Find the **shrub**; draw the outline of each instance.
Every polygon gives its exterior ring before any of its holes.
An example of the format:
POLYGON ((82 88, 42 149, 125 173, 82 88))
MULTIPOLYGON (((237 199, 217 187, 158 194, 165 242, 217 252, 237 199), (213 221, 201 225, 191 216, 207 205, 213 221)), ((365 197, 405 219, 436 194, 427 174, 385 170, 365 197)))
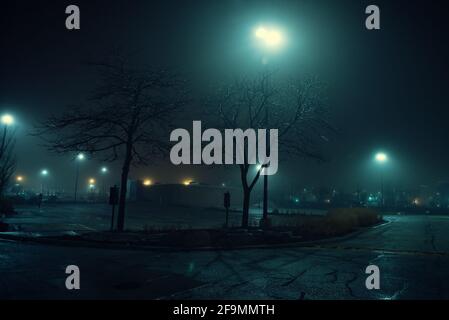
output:
POLYGON ((380 217, 375 210, 366 208, 341 208, 337 209, 332 209, 328 212, 327 217, 330 223, 344 229, 351 229, 359 227, 365 227, 373 225, 380 221, 380 217))
POLYGON ((329 237, 343 235, 351 232, 360 227, 365 227, 373 225, 380 221, 380 217, 375 210, 365 208, 342 208, 338 209, 331 209, 326 216, 293 214, 291 215, 278 215, 270 217, 272 223, 271 224, 273 228, 285 228, 294 229, 302 235, 306 237, 329 237))

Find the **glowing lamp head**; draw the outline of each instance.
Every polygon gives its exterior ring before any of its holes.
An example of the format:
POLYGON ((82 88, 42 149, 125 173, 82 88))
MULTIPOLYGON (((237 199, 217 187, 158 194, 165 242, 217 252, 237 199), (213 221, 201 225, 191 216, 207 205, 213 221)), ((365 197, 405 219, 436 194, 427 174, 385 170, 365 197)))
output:
POLYGON ((148 179, 146 179, 143 181, 143 185, 147 187, 152 185, 152 180, 148 179))
POLYGON ((189 179, 187 179, 183 181, 183 184, 186 186, 188 186, 192 184, 193 180, 189 179))
POLYGON ((49 174, 48 170, 44 169, 41 171, 41 175, 43 176, 47 176, 49 174))
POLYGON ((96 181, 94 180, 96 179, 91 178, 90 180, 89 178, 89 183, 90 185, 94 185, 96 181))
POLYGON ((17 182, 22 182, 23 181, 23 177, 21 176, 17 176, 16 179, 17 182))
POLYGON ((2 124, 6 125, 7 126, 12 125, 14 123, 14 119, 12 115, 8 114, 6 114, 2 116, 1 119, 2 124))
POLYGON ((381 152, 376 154, 375 159, 377 162, 382 163, 386 162, 388 159, 387 155, 384 153, 381 152))
POLYGON ((107 173, 108 171, 107 167, 102 167, 101 170, 102 173, 107 173))
POLYGON ((77 155, 77 159, 80 160, 84 160, 85 158, 84 154, 82 153, 81 153, 77 155))
POLYGON ((267 36, 268 32, 266 28, 264 27, 260 27, 256 29, 255 34, 256 38, 263 39, 267 36))
POLYGON ((282 32, 279 30, 275 28, 270 27, 270 28, 263 26, 259 26, 254 32, 255 38, 258 40, 268 48, 278 48, 282 46, 285 42, 285 38, 282 32))

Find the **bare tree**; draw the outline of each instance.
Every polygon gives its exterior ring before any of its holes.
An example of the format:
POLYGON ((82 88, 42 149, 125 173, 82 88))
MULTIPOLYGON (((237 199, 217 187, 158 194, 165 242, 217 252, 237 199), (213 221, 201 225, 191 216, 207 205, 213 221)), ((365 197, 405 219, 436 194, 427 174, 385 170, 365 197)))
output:
POLYGON ((17 162, 16 157, 14 152, 15 146, 15 130, 8 130, 7 126, 5 125, 1 139, 0 152, 0 197, 3 197, 6 188, 11 177, 15 171, 17 162))
MULTIPOLYGON (((324 103, 322 86, 316 78, 312 77, 297 80, 291 79, 284 81, 277 81, 274 72, 266 71, 254 78, 238 80, 233 84, 222 88, 212 102, 212 112, 222 128, 261 129, 278 129, 279 135, 279 150, 283 155, 312 158, 319 160, 325 159, 320 150, 321 142, 329 140, 326 135, 333 129, 328 122, 328 110, 324 103)), ((244 164, 239 165, 243 195, 242 227, 247 227, 249 223, 249 212, 251 193, 259 178, 262 169, 257 170, 256 174, 252 175, 251 165, 246 154, 244 164)), ((267 189, 264 193, 264 203, 267 204, 267 189)))
POLYGON ((72 108, 60 116, 52 116, 38 126, 36 134, 44 139, 49 150, 60 153, 84 152, 99 156, 103 161, 114 161, 118 159, 122 160, 122 167, 120 187, 117 229, 123 232, 125 221, 125 211, 128 175, 132 165, 146 165, 152 160, 165 154, 169 147, 167 131, 170 129, 178 111, 185 105, 186 101, 183 91, 183 83, 177 78, 162 70, 154 71, 143 68, 133 68, 124 59, 116 57, 110 61, 90 64, 99 70, 101 78, 101 84, 96 87, 91 98, 86 106, 72 108))

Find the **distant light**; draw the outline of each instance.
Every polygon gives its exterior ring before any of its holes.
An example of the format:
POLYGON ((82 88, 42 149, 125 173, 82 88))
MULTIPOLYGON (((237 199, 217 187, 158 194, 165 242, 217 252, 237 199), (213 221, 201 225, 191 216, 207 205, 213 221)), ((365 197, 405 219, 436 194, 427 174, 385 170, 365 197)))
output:
POLYGON ((23 177, 21 176, 17 176, 16 179, 17 182, 22 182, 23 181, 23 177))
POLYGON ((378 162, 383 163, 387 161, 388 159, 387 155, 384 153, 381 152, 376 154, 375 159, 378 162))
POLYGON ((82 153, 81 153, 77 155, 77 159, 80 160, 84 160, 85 158, 84 154, 82 153))
POLYGON ((108 172, 108 168, 106 167, 102 167, 101 170, 102 173, 107 173, 108 172))
POLYGON ((95 187, 95 185, 93 184, 89 184, 89 188, 91 189, 94 189, 95 187))
POLYGON ((95 179, 91 178, 89 180, 89 184, 94 185, 96 181, 95 179))
POLYGON ((9 114, 6 114, 1 117, 1 121, 4 125, 8 126, 13 124, 14 122, 14 118, 13 116, 9 114))
POLYGON ((193 182, 193 180, 189 179, 187 179, 183 181, 183 184, 186 186, 188 186, 192 184, 193 182))
POLYGON ((49 174, 48 170, 44 169, 41 171, 41 175, 43 176, 47 176, 49 174))
POLYGON ((143 181, 143 185, 146 186, 151 186, 152 184, 152 180, 148 179, 146 179, 143 181))
POLYGON ((420 205, 420 201, 419 198, 417 198, 413 200, 413 204, 417 206, 420 205))

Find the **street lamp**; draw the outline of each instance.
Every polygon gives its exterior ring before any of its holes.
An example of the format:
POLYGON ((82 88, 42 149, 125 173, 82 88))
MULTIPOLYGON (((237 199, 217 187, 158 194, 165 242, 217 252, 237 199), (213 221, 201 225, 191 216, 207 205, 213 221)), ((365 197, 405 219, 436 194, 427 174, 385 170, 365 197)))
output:
POLYGON ((285 43, 286 39, 284 34, 279 28, 266 26, 260 26, 255 29, 254 34, 257 41, 262 44, 265 48, 270 49, 278 49, 282 47, 285 43))
MULTIPOLYGON (((257 42, 257 43, 261 44, 263 49, 270 52, 277 51, 284 47, 286 43, 286 36, 284 32, 279 28, 274 26, 260 25, 254 31, 254 36, 257 42)), ((263 200, 263 216, 262 221, 265 225, 268 221, 268 175, 263 171, 264 175, 263 200)), ((269 124, 269 113, 268 104, 269 103, 265 104, 264 117, 265 127, 268 128, 269 124)), ((267 154, 271 153, 270 152, 270 144, 269 137, 267 134, 266 138, 267 154)), ((257 171, 267 170, 268 165, 265 164, 257 166, 257 171)), ((262 64, 267 64, 267 59, 265 56, 262 60, 262 64)))
POLYGON ((101 167, 100 171, 102 175, 100 190, 101 193, 105 195, 106 195, 105 178, 105 177, 108 172, 108 168, 104 166, 102 167, 101 167))
POLYGON ((143 181, 143 185, 147 187, 151 186, 152 184, 152 180, 150 179, 146 179, 143 181))
POLYGON ((95 193, 96 184, 96 180, 94 178, 90 178, 88 181, 88 185, 89 191, 93 193, 94 191, 95 193))
POLYGON ((1 122, 6 126, 12 125, 14 122, 14 117, 12 115, 8 114, 4 114, 1 118, 1 122))
POLYGON ((79 166, 80 162, 81 162, 85 159, 85 155, 83 153, 79 153, 76 157, 76 168, 75 183, 74 200, 76 203, 77 199, 78 186, 79 174, 79 166))
POLYGON ((6 142, 7 130, 8 126, 10 126, 14 124, 14 118, 12 115, 8 114, 5 114, 1 116, 1 121, 4 126, 4 130, 2 140, 0 152, 4 152, 6 142))
MULTIPOLYGON (((388 161, 388 157, 386 153, 382 152, 378 152, 375 156, 375 161, 383 167, 384 164, 388 161)), ((382 210, 384 206, 384 176, 383 178, 384 173, 382 167, 381 169, 380 177, 381 179, 381 206, 382 210)))
MULTIPOLYGON (((49 175, 49 171, 46 169, 42 169, 44 170, 41 170, 40 174, 42 179, 41 180, 41 194, 45 193, 44 192, 44 179, 49 175)), ((48 194, 48 189, 47 192, 48 194)))
POLYGON ((383 163, 387 161, 388 159, 387 155, 385 153, 381 152, 380 152, 376 154, 375 159, 378 163, 383 163))

